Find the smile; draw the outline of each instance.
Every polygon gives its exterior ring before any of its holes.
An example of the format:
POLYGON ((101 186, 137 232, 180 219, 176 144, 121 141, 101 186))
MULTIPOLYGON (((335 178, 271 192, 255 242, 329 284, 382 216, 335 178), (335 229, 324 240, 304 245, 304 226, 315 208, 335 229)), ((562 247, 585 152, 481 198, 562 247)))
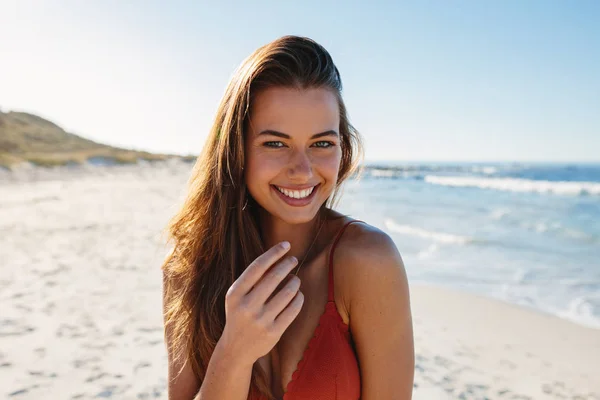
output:
POLYGON ((287 189, 277 186, 274 185, 276 189, 288 197, 296 199, 302 199, 308 197, 313 191, 316 186, 314 186, 310 188, 302 190, 291 190, 287 189))
POLYGON ((315 186, 300 190, 293 190, 274 185, 270 185, 279 198, 287 204, 294 207, 302 207, 311 204, 317 193, 320 183, 315 186))

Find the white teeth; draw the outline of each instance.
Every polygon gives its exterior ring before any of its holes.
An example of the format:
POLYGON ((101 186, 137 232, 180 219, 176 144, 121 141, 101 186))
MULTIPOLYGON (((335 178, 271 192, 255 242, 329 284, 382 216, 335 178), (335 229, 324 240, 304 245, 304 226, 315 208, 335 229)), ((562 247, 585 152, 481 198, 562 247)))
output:
POLYGON ((307 197, 311 194, 314 189, 314 187, 307 189, 299 191, 289 190, 275 186, 281 192, 287 196, 291 198, 299 199, 307 197))

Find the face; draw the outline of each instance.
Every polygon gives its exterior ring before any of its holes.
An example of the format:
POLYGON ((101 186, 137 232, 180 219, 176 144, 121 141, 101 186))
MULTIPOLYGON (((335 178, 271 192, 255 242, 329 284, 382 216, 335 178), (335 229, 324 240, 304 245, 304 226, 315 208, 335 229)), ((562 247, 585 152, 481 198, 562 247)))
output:
POLYGON ((249 127, 246 133, 245 152, 246 157, 245 174, 246 184, 250 193, 260 206, 273 216, 291 224, 308 222, 314 218, 321 206, 333 192, 336 184, 342 154, 340 145, 339 128, 340 119, 337 98, 332 92, 326 89, 310 89, 302 90, 286 88, 269 88, 258 93, 252 105, 249 127))

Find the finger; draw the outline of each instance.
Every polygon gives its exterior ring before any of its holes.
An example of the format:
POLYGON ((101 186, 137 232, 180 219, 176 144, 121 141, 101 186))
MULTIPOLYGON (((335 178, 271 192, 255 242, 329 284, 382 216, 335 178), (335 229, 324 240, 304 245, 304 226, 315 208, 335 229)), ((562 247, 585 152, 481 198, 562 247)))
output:
MULTIPOLYGON (((281 289, 293 279, 299 279, 297 276, 290 272, 287 275, 277 286, 273 291, 269 297, 265 300, 264 304, 267 304, 281 289)), ((265 277, 262 278, 265 279, 265 277)))
POLYGON ((275 245, 259 256, 252 262, 248 266, 242 273, 232 286, 243 295, 249 292, 252 288, 261 278, 268 269, 278 260, 285 255, 290 248, 289 242, 284 241, 275 245))
POLYGON ((268 298, 273 295, 276 289, 289 274, 293 268, 297 265, 298 261, 295 257, 291 256, 292 257, 286 257, 269 270, 247 295, 247 301, 251 304, 259 305, 260 306, 264 305, 268 298))
POLYGON ((304 300, 304 296, 302 292, 298 291, 296 295, 289 304, 279 315, 274 322, 274 329, 278 332, 283 333, 295 319, 301 310, 304 300))
POLYGON ((264 312, 265 317, 273 321, 278 316, 297 294, 301 285, 300 279, 296 276, 292 275, 290 279, 286 283, 265 305, 264 312))

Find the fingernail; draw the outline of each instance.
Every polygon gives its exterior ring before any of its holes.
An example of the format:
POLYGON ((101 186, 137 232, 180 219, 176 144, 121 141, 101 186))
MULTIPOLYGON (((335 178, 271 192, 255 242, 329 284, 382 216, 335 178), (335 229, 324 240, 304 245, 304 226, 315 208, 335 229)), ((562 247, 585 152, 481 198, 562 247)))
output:
POLYGON ((283 240, 282 245, 284 249, 289 249, 290 247, 290 243, 288 241, 284 241, 283 240))

